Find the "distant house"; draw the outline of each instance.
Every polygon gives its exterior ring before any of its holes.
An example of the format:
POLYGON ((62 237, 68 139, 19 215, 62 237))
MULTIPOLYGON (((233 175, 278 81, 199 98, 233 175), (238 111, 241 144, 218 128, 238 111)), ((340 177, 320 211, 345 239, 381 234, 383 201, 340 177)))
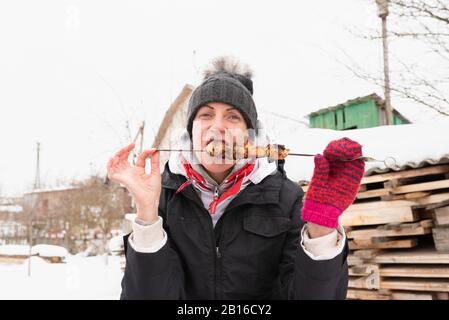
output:
POLYGON ((23 207, 27 220, 33 224, 33 238, 36 243, 44 243, 56 245, 69 245, 71 251, 78 251, 77 241, 85 242, 90 240, 109 236, 109 234, 102 234, 98 227, 101 225, 108 225, 113 226, 120 223, 119 217, 125 212, 131 211, 131 198, 124 188, 119 188, 113 191, 105 190, 99 185, 90 189, 86 189, 87 187, 70 186, 56 187, 48 189, 40 189, 24 194, 23 199, 23 207))
MULTIPOLYGON (((324 108, 309 114, 310 128, 317 128, 341 130, 368 128, 380 126, 385 122, 385 113, 384 100, 374 93, 370 95, 350 100, 332 107, 324 108)), ((395 125, 412 123, 396 110, 393 110, 393 124, 395 125)))
POLYGON ((0 197, 0 244, 5 243, 19 243, 26 240, 27 235, 27 231, 26 226, 23 222, 23 215, 22 198, 16 197, 0 197))
POLYGON ((32 219, 38 224, 43 223, 61 230, 64 229, 64 225, 59 223, 59 218, 64 215, 64 208, 71 202, 71 196, 79 192, 79 189, 71 186, 58 187, 47 189, 40 189, 24 194, 23 198, 24 208, 27 213, 33 215, 32 219))

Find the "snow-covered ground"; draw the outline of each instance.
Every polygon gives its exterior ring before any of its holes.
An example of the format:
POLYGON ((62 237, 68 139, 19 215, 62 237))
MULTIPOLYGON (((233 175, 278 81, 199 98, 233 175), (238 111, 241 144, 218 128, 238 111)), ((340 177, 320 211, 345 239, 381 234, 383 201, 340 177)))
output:
POLYGON ((82 257, 69 255, 66 259, 67 263, 59 264, 54 264, 48 263, 40 257, 34 256, 31 259, 31 276, 28 278, 28 259, 22 264, 0 264, 0 300, 7 299, 119 299, 121 290, 120 283, 123 275, 120 269, 120 257, 116 256, 108 256, 106 262, 106 256, 82 257))

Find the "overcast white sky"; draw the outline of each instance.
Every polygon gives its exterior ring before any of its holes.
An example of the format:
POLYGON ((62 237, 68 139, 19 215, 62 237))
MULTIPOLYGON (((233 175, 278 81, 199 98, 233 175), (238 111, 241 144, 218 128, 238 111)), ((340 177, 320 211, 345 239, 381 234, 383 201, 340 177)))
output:
MULTIPOLYGON (((231 53, 251 65, 255 72, 254 85, 256 106, 261 109, 300 119, 309 112, 374 92, 382 95, 381 89, 360 80, 336 60, 344 58, 342 48, 356 61, 381 74, 381 47, 379 42, 362 40, 347 31, 353 28, 377 28, 379 24, 375 8, 368 0, 258 1, 182 1, 40 0, 17 0, 0 2, 0 188, 3 195, 19 194, 30 188, 34 179, 37 140, 41 142, 41 181, 53 185, 57 179, 82 178, 91 172, 104 171, 107 158, 127 142, 126 120, 130 120, 132 135, 142 120, 146 121, 146 145, 150 146, 156 130, 168 106, 186 83, 197 85, 201 68, 214 56, 231 53)), ((407 115, 417 121, 429 121, 433 116, 422 117, 418 108, 397 99, 392 102, 402 111, 407 108, 407 115)), ((391 51, 406 52, 411 48, 393 45, 391 51)))

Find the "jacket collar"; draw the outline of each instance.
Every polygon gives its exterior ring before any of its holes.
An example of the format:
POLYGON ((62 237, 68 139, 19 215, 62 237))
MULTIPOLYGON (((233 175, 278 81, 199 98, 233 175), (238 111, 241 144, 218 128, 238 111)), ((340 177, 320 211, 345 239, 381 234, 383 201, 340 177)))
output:
MULTIPOLYGON (((267 176, 264 180, 257 184, 250 183, 245 189, 244 192, 239 193, 228 206, 227 209, 231 209, 238 206, 246 204, 264 204, 279 203, 279 195, 283 179, 285 174, 283 173, 282 166, 278 166, 278 170, 275 174, 267 176)), ((171 172, 167 162, 162 177, 162 184, 163 188, 171 189, 176 191, 183 183, 187 181, 186 177, 180 174, 175 174, 171 172)), ((184 189, 180 193, 202 206, 202 203, 198 195, 190 184, 184 189)))

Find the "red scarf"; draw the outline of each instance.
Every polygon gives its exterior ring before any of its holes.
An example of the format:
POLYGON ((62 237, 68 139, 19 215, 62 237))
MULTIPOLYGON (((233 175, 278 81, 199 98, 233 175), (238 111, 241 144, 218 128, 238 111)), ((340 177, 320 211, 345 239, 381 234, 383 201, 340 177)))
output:
MULTIPOLYGON (((208 210, 210 214, 215 214, 217 206, 226 199, 233 195, 237 194, 241 190, 241 186, 245 177, 253 171, 255 164, 253 163, 249 163, 234 173, 225 180, 225 184, 226 183, 233 180, 232 184, 223 194, 219 196, 215 193, 213 200, 210 204, 208 210)), ((214 189, 207 186, 206 181, 199 173, 195 171, 189 163, 184 162, 183 166, 189 179, 185 182, 177 189, 176 193, 180 192, 186 187, 192 183, 194 183, 204 190, 214 192, 214 189)))

